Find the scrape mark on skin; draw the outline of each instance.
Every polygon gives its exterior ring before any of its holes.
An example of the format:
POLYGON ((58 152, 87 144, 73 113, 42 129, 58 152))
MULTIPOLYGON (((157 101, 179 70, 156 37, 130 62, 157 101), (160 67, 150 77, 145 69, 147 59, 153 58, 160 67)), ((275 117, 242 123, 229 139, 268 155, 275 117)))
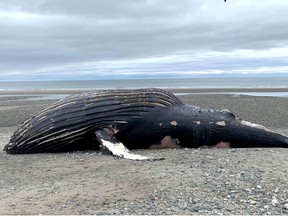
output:
POLYGON ((192 121, 198 125, 200 125, 202 123, 199 121, 192 121))
POLYGON ((113 125, 111 125, 107 127, 109 130, 110 135, 113 136, 119 132, 119 130, 113 125))
POLYGON ((120 131, 116 128, 112 128, 113 133, 116 134, 120 131))
POLYGON ((214 147, 219 148, 230 148, 230 142, 226 142, 222 141, 220 142, 215 145, 214 146, 214 147))
POLYGON ((113 122, 118 123, 127 124, 127 121, 115 121, 113 122))
POLYGON ((154 144, 150 146, 150 149, 154 149, 171 148, 181 148, 179 139, 177 138, 171 138, 171 136, 165 136, 160 142, 160 144, 154 144))
POLYGON ((262 129, 267 131, 271 131, 268 129, 264 126, 259 124, 253 123, 246 121, 242 120, 241 123, 243 125, 245 125, 251 127, 262 129))
POLYGON ((159 123, 159 126, 162 127, 162 123, 159 123))
POLYGON ((217 125, 225 127, 223 126, 227 126, 226 125, 225 121, 219 121, 215 123, 217 124, 217 125))
POLYGON ((170 124, 174 126, 177 126, 177 122, 175 121, 171 121, 170 124))

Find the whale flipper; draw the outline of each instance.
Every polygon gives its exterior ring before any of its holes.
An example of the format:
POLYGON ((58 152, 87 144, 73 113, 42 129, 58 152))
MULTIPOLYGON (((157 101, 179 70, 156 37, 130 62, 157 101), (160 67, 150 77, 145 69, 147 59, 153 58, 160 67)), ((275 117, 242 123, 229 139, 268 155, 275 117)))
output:
POLYGON ((153 158, 140 155, 131 153, 120 141, 118 141, 114 135, 113 130, 109 128, 103 128, 102 130, 98 130, 95 132, 96 138, 99 143, 101 148, 107 150, 117 157, 127 159, 140 161, 148 161, 161 160, 165 158, 153 158))

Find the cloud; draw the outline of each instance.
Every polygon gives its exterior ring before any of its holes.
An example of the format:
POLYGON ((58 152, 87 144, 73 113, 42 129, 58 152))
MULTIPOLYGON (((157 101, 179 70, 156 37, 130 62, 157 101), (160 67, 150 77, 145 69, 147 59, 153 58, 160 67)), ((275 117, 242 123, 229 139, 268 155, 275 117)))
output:
POLYGON ((1 0, 0 5, 0 79, 58 79, 67 77, 67 73, 74 78, 80 77, 89 78, 120 76, 140 76, 158 74, 191 75, 195 74, 243 72, 258 73, 264 68, 268 69, 274 73, 283 72, 288 73, 287 66, 288 29, 287 10, 288 2, 279 0, 253 1, 245 0, 237 1, 229 0, 225 3, 219 0, 208 0, 204 1, 188 0, 175 1, 169 0, 123 0, 119 1, 109 0, 81 0, 41 0, 37 1, 29 0, 14 1, 10 0, 1 0))

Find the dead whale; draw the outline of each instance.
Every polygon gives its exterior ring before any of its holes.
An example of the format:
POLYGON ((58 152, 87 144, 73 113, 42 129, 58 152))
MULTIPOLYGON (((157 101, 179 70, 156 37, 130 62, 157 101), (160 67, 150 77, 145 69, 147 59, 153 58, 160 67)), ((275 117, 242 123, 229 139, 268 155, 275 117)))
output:
POLYGON ((160 89, 154 88, 150 89, 108 90, 94 91, 70 96, 59 101, 34 114, 19 126, 4 149, 7 153, 15 154, 63 152, 104 148, 116 156, 128 159, 143 160, 149 160, 149 157, 132 154, 128 149, 170 148, 227 147, 236 148, 259 147, 288 147, 288 138, 280 134, 271 132, 263 126, 245 121, 237 117, 228 110, 215 110, 184 104, 175 96, 171 93, 160 89))

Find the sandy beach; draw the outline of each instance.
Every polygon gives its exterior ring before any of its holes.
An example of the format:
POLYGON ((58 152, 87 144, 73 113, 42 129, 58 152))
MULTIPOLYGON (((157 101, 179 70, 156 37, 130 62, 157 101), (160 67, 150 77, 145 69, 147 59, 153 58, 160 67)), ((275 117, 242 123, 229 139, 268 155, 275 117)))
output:
MULTIPOLYGON (((128 214, 274 214, 288 214, 288 164, 287 149, 267 149, 206 149, 138 150, 134 152, 144 155, 165 157, 163 161, 146 162, 118 159, 101 152, 82 152, 49 154, 9 155, 0 150, 0 170, 1 174, 0 187, 0 214, 128 214)), ((217 90, 223 94, 213 94, 213 89, 193 90, 189 89, 171 90, 176 93, 198 93, 178 96, 183 102, 199 106, 217 109, 228 109, 243 119, 264 125, 273 131, 288 135, 288 97, 259 97, 236 94, 224 94, 229 91, 244 92, 249 90, 241 89, 228 89, 217 90)), ((0 91, 0 146, 2 150, 19 123, 23 121, 32 114, 55 100, 37 100, 38 95, 53 94, 69 94, 81 91, 31 91, 27 92, 9 91, 0 91)), ((278 92, 287 92, 287 89, 273 89, 278 92)), ((268 92, 272 89, 262 89, 263 92, 268 92)), ((259 91, 251 89, 249 91, 259 91)))

